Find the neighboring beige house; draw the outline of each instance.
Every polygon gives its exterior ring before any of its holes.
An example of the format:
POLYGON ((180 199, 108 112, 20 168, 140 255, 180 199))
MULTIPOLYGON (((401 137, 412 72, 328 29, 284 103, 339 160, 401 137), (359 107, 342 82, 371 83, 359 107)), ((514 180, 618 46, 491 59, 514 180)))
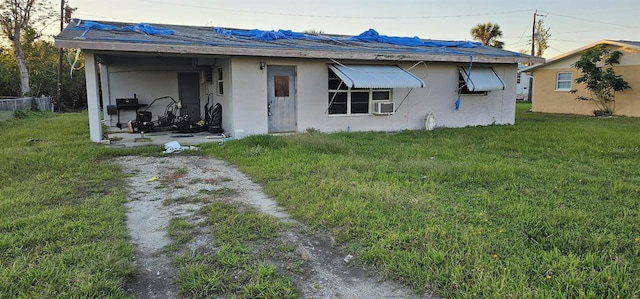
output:
POLYGON ((577 95, 590 96, 589 91, 585 89, 584 85, 576 83, 575 79, 581 76, 579 70, 570 66, 580 58, 581 53, 585 50, 601 44, 607 45, 609 49, 621 51, 623 54, 618 65, 614 65, 614 70, 617 75, 620 75, 630 84, 631 88, 615 94, 615 115, 640 117, 640 41, 624 41, 602 40, 550 59, 546 63, 536 65, 520 70, 520 72, 532 72, 534 77, 532 112, 536 112, 592 115, 597 106, 591 101, 580 101, 576 100, 577 95), (571 93, 570 90, 576 90, 576 93, 571 93))
POLYGON ((441 41, 380 35, 371 29, 356 36, 298 33, 285 30, 276 31, 246 30, 161 24, 156 25, 75 20, 54 40, 57 47, 82 49, 85 59, 90 135, 92 141, 101 142, 103 124, 110 127, 135 119, 138 106, 149 110, 151 118, 162 115, 169 96, 181 103, 179 114, 194 123, 206 116, 204 105, 221 104, 221 123, 225 134, 233 136, 287 132, 303 132, 311 128, 324 132, 347 131, 393 131, 515 123, 517 63, 543 63, 543 59, 465 41, 441 41), (165 98, 152 105, 153 99, 165 98))

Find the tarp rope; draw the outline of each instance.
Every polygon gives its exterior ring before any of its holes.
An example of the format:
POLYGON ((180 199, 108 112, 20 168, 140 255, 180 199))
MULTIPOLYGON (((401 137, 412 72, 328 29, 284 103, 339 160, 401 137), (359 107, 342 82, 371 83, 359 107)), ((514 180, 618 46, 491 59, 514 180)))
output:
POLYGON ((468 86, 469 80, 471 76, 472 67, 473 63, 473 56, 470 56, 470 61, 467 77, 466 75, 465 85, 459 88, 457 91, 458 91, 458 96, 456 101, 455 102, 455 110, 459 110, 460 108, 461 101, 460 90, 466 86, 468 86))
POLYGON ((67 52, 67 59, 70 65, 70 77, 73 77, 73 73, 75 69, 75 66, 79 60, 81 50, 82 49, 78 48, 75 55, 75 59, 72 60, 70 51, 67 52))

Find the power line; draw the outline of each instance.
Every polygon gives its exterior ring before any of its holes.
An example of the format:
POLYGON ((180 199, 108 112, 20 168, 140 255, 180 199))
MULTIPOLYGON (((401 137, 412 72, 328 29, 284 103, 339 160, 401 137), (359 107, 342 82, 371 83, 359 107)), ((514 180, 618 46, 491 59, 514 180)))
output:
MULTIPOLYGON (((603 31, 608 31, 617 30, 615 29, 607 28, 609 29, 586 30, 578 31, 574 31, 558 32, 553 34, 558 35, 567 34, 584 33, 594 32, 603 31)), ((634 28, 639 28, 637 27, 631 27, 634 28)))
POLYGON ((171 5, 183 7, 187 7, 203 9, 226 11, 235 12, 267 15, 288 16, 298 17, 319 18, 348 19, 374 19, 383 20, 430 19, 455 18, 478 16, 495 15, 510 14, 531 11, 529 10, 520 10, 489 13, 468 14, 437 16, 363 16, 347 16, 325 15, 317 15, 301 14, 285 13, 271 12, 257 11, 233 9, 211 7, 207 6, 178 3, 173 3, 164 1, 142 0, 144 2, 159 4, 171 5))
POLYGON ((553 15, 568 18, 580 20, 589 22, 603 24, 616 26, 623 27, 629 27, 628 25, 624 25, 611 23, 599 21, 591 19, 580 18, 578 17, 570 16, 559 14, 552 13, 545 11, 544 12, 550 15, 553 15))
MULTIPOLYGON (((81 19, 92 19, 90 18, 86 18, 86 17, 105 18, 105 19, 108 17, 95 15, 88 14, 84 14, 78 13, 76 16, 76 18, 81 19)), ((138 22, 141 20, 137 19, 133 19, 121 18, 113 17, 109 16, 108 19, 112 20, 121 21, 134 22, 138 22)))
POLYGON ((550 39, 550 41, 560 41, 564 42, 581 43, 585 43, 583 44, 594 42, 592 41, 583 41, 573 40, 557 39, 550 39))

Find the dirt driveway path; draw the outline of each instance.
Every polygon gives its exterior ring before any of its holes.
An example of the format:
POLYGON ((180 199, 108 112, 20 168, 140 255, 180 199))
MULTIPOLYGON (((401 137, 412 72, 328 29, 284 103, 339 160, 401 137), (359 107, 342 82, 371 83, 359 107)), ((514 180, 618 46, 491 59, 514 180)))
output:
MULTIPOLYGON (((337 252, 328 236, 309 234, 303 225, 290 218, 288 214, 270 198, 265 195, 261 186, 253 182, 233 166, 220 160, 195 156, 176 155, 167 157, 139 157, 133 156, 117 158, 115 162, 127 173, 131 175, 128 179, 129 187, 127 225, 132 241, 136 246, 135 263, 138 273, 125 287, 128 293, 138 298, 181 298, 175 283, 176 270, 172 262, 172 254, 164 249, 171 241, 165 229, 172 218, 180 217, 196 224, 205 221, 199 211, 205 203, 176 203, 175 199, 202 193, 202 190, 230 188, 235 190, 232 197, 226 200, 253 207, 258 211, 275 217, 281 221, 292 224, 280 237, 297 246, 295 252, 305 259, 305 273, 301 275, 290 275, 301 298, 434 298, 427 295, 419 296, 412 291, 394 282, 380 280, 376 275, 344 261, 348 253, 337 252)), ((190 245, 193 251, 215 252, 214 241, 206 229, 201 229, 190 245)))

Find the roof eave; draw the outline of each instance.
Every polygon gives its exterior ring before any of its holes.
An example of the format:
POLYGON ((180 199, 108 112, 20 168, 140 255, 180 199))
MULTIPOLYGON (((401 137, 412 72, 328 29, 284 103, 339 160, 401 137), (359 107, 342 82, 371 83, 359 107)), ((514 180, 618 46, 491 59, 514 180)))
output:
MULTIPOLYGON (((59 48, 79 48, 84 50, 128 52, 182 54, 212 55, 241 56, 275 57, 296 58, 337 59, 371 60, 384 61, 421 61, 444 62, 470 62, 471 58, 467 55, 434 53, 397 53, 369 52, 312 50, 306 49, 279 49, 251 47, 232 47, 185 45, 157 44, 137 44, 121 42, 112 42, 108 43, 79 39, 70 40, 55 38, 55 46, 59 48)), ((543 63, 544 59, 536 57, 522 56, 474 55, 473 63, 498 63, 502 64, 525 63, 543 63)))
POLYGON ((635 46, 628 43, 618 41, 610 40, 601 40, 594 42, 574 50, 567 52, 561 54, 548 60, 548 61, 540 64, 536 64, 518 71, 521 72, 531 72, 538 68, 558 62, 571 57, 595 46, 602 44, 617 46, 622 47, 630 47, 639 48, 635 46))

